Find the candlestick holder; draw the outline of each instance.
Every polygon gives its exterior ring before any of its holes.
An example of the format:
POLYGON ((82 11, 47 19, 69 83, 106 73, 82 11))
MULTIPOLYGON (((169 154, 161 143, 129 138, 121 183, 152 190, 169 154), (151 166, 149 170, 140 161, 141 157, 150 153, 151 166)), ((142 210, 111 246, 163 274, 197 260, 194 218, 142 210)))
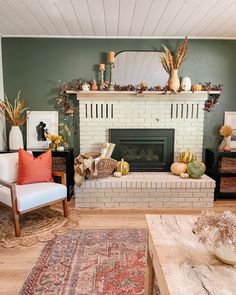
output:
POLYGON ((102 69, 100 70, 101 74, 101 79, 100 84, 101 82, 101 88, 103 86, 104 82, 104 71, 106 70, 102 69))
POLYGON ((110 76, 109 89, 108 87, 109 91, 114 91, 113 75, 114 64, 112 63, 110 63, 110 76))

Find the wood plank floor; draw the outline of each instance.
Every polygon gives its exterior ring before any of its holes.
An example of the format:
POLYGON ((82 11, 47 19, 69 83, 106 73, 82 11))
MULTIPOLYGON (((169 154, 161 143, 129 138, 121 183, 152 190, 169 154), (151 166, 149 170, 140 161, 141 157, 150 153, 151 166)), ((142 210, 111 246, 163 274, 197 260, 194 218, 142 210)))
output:
MULTIPOLYGON (((81 217, 80 224, 80 228, 146 228, 145 214, 199 214, 202 209, 171 209, 161 208, 159 209, 81 209, 80 212, 81 217)), ((17 295, 27 275, 32 268, 43 247, 44 243, 38 243, 30 247, 18 247, 10 249, 5 249, 0 247, 0 295, 17 295)), ((232 200, 226 200, 224 201, 216 201, 214 205, 214 211, 219 211, 230 210, 236 213, 236 201, 232 200)), ((69 206, 73 207, 74 204, 73 199, 69 206)))

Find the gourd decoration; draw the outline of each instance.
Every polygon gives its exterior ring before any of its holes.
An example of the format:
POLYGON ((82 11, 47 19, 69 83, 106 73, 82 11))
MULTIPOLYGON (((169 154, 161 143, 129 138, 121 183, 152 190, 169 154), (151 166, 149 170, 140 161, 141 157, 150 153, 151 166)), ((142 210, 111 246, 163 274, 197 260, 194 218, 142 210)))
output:
POLYGON ((204 170, 206 170, 206 166, 203 162, 199 161, 196 162, 198 162, 203 166, 204 170))
POLYGON ((195 91, 201 91, 202 89, 202 85, 197 83, 197 84, 192 85, 192 90, 195 91))
POLYGON ((205 170, 204 166, 202 165, 203 164, 197 161, 192 161, 194 162, 190 162, 187 167, 187 172, 190 176, 191 177, 197 179, 199 178, 204 174, 205 170))
POLYGON ((122 176, 122 173, 118 171, 115 171, 113 174, 113 176, 118 178, 122 176))
POLYGON ((123 160, 125 159, 120 159, 122 160, 117 162, 116 171, 121 172, 122 175, 125 175, 129 173, 129 163, 125 161, 123 160))
POLYGON ((188 77, 186 76, 182 79, 181 84, 181 88, 185 91, 190 91, 191 89, 191 79, 188 77))
POLYGON ((189 178, 189 174, 187 173, 181 173, 180 176, 180 178, 185 179, 189 178))
POLYGON ((196 161, 197 158, 195 154, 189 151, 184 151, 186 152, 182 152, 179 157, 180 162, 186 163, 190 163, 191 162, 196 161))
POLYGON ((187 164, 179 162, 175 162, 171 165, 170 169, 172 173, 176 175, 180 175, 181 173, 185 173, 187 170, 187 164))

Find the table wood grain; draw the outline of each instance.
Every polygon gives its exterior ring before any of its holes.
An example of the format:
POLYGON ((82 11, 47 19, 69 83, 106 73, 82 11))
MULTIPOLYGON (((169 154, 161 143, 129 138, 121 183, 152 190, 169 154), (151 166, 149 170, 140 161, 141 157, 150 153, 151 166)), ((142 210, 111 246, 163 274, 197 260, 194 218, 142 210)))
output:
POLYGON ((227 265, 221 262, 215 257, 214 253, 205 246, 198 242, 196 235, 191 231, 196 218, 195 216, 184 215, 146 215, 146 219, 148 224, 149 236, 147 259, 147 269, 145 283, 145 295, 151 295, 153 286, 153 269, 160 289, 161 295, 236 295, 236 266, 227 265))

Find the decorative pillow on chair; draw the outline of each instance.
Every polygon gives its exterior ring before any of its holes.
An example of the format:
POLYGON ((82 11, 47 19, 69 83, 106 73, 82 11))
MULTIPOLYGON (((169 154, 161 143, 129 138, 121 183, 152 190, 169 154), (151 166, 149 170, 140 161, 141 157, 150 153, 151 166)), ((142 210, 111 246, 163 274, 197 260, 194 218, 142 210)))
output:
POLYGON ((52 173, 52 154, 51 150, 49 150, 36 158, 35 159, 33 155, 22 149, 19 149, 18 155, 19 159, 18 166, 18 172, 17 183, 20 184, 25 184, 43 182, 53 182, 52 173))

